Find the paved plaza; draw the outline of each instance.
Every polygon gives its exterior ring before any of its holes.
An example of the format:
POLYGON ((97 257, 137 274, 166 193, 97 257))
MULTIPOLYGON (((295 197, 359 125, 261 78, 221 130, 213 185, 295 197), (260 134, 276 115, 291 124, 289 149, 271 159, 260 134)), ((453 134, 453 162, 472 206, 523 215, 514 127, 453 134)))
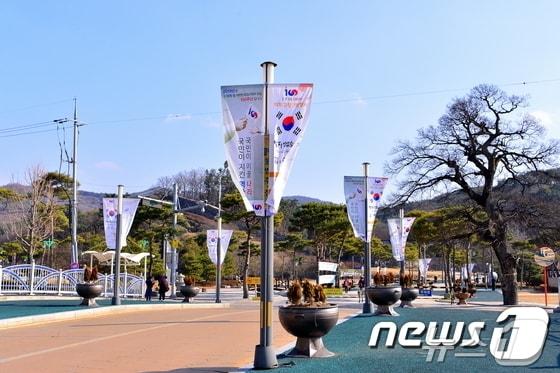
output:
MULTIPOLYGON (((78 299, 0 300, 0 319, 15 320, 18 312, 30 315, 44 314, 61 315, 60 311, 74 313, 73 318, 55 322, 51 320, 23 326, 12 325, 0 330, 0 372, 237 372, 250 369, 255 347, 259 339, 259 303, 254 300, 242 300, 238 289, 226 289, 222 294, 223 304, 214 304, 212 292, 201 293, 192 304, 183 304, 178 300, 147 303, 127 300, 120 308, 110 307, 105 300, 96 311, 82 310, 74 311, 78 299)), ((448 351, 443 361, 437 362, 437 354, 430 363, 426 361, 428 352, 424 349, 367 347, 373 325, 380 321, 393 320, 400 326, 407 321, 485 321, 488 325, 480 337, 487 344, 497 316, 502 309, 499 292, 481 291, 467 307, 452 305, 439 297, 418 299, 416 308, 398 309, 400 317, 390 318, 360 316, 361 306, 354 291, 344 297, 330 299, 340 306, 340 320, 348 319, 334 328, 324 339, 326 346, 337 355, 326 359, 291 358, 281 354, 294 345, 295 338, 285 332, 274 311, 274 346, 279 354, 279 371, 294 372, 335 372, 478 371, 557 371, 560 366, 560 315, 550 313, 550 326, 543 354, 537 362, 526 368, 506 368, 497 364, 486 348, 479 348, 475 351, 485 357, 461 357, 461 350, 448 351)), ((274 306, 279 306, 286 301, 280 293, 275 296, 274 306)), ((549 305, 556 305, 558 297, 554 293, 549 299, 549 305)))

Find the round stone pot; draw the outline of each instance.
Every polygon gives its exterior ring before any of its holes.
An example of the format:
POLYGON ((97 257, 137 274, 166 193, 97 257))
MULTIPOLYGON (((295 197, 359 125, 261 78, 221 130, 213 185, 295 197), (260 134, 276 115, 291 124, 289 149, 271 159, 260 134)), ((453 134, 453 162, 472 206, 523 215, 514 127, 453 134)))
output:
POLYGON ((419 290, 415 288, 402 288, 402 293, 400 299, 401 300, 400 307, 414 307, 411 302, 413 301, 417 298, 419 294, 419 290))
POLYGON ((100 296, 103 290, 103 286, 99 284, 89 283, 78 283, 76 286, 76 291, 79 296, 83 298, 81 305, 91 307, 96 307, 98 306, 95 300, 96 297, 100 296))
POLYGON ((467 299, 471 296, 470 295, 467 291, 466 293, 461 292, 457 292, 459 293, 455 293, 455 297, 459 300, 458 305, 465 305, 467 304, 466 299, 467 299))
POLYGON ((394 304, 400 299, 402 292, 400 285, 392 285, 390 286, 379 286, 369 287, 366 289, 366 293, 369 299, 377 306, 374 316, 384 315, 382 316, 399 316, 399 314, 395 312, 392 306, 394 304))
POLYGON ((286 355, 297 357, 328 357, 336 355, 325 348, 322 338, 325 335, 335 326, 338 320, 338 305, 331 304, 323 307, 279 307, 279 318, 282 325, 289 333, 297 337, 296 346, 286 355))
POLYGON ((189 285, 184 285, 186 286, 181 286, 180 291, 184 298, 183 302, 189 303, 191 298, 195 297, 199 292, 200 288, 189 285))

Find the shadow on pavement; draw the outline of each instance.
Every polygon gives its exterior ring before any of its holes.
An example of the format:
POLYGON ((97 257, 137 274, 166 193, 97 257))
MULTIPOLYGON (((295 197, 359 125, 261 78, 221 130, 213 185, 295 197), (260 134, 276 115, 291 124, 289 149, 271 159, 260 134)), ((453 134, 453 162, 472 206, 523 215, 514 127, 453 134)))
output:
POLYGON ((219 373, 238 372, 244 372, 242 369, 234 367, 194 367, 192 368, 176 369, 172 370, 160 371, 146 371, 141 373, 210 373, 215 372, 219 373))

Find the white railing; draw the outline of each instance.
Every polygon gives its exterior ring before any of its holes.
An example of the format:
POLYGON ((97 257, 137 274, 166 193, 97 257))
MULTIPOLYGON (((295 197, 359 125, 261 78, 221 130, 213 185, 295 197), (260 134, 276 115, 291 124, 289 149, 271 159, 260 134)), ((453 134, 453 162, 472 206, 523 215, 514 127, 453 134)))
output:
MULTIPOLYGON (((56 270, 45 266, 37 265, 33 262, 32 264, 24 264, 5 267, 0 266, 0 295, 76 295, 76 284, 83 281, 83 269, 56 270)), ((125 272, 120 274, 120 292, 123 297, 142 297, 143 293, 144 281, 142 277, 125 272)), ((113 295, 113 286, 114 280, 112 275, 98 274, 98 283, 103 285, 104 290, 102 296, 109 297, 113 295)))

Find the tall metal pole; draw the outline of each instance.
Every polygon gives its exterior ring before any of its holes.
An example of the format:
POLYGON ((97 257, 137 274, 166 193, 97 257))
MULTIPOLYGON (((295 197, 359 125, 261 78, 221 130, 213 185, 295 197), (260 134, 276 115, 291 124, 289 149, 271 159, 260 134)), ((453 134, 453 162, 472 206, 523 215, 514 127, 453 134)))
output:
POLYGON ((124 185, 118 185, 117 198, 117 209, 116 232, 115 254, 114 259, 114 275, 113 290, 112 305, 121 305, 120 294, 120 254, 122 245, 121 241, 122 231, 122 221, 123 199, 123 195, 124 185))
POLYGON ((220 172, 219 179, 218 202, 218 208, 217 223, 218 227, 217 250, 216 278, 216 294, 215 303, 221 303, 220 295, 221 283, 221 248, 222 240, 221 242, 222 229, 221 206, 221 196, 222 180, 222 176, 220 172))
MULTIPOLYGON (((278 366, 275 352, 272 343, 272 310, 273 288, 273 253, 274 233, 273 216, 269 214, 268 210, 265 202, 265 215, 261 220, 261 282, 260 311, 260 344, 256 346, 254 361, 254 369, 271 369, 278 366)), ((265 129, 264 142, 264 200, 267 200, 270 151, 269 146, 268 106, 268 84, 274 83, 274 69, 277 65, 273 62, 265 62, 260 65, 263 69, 265 87, 263 100, 264 104, 263 108, 265 129)))
POLYGON ((403 255, 402 259, 400 262, 400 271, 399 273, 401 286, 405 286, 404 281, 403 283, 405 271, 405 262, 404 258, 405 248, 405 244, 403 239, 404 231, 404 209, 400 209, 399 211, 400 225, 400 242, 401 248, 403 255))
MULTIPOLYGON (((172 254, 171 263, 171 268, 170 279, 171 287, 170 285, 171 293, 170 298, 175 300, 176 296, 176 282, 178 265, 177 260, 177 248, 173 247, 173 243, 171 246, 171 256, 172 254)), ((178 196, 178 184, 174 182, 173 187, 173 234, 172 243, 175 237, 175 232, 177 225, 178 196)))
POLYGON ((74 107, 73 130, 73 145, 72 168, 73 188, 71 214, 71 245, 72 249, 71 254, 71 267, 77 268, 79 259, 78 256, 77 231, 77 158, 78 136, 77 100, 74 97, 74 107))
MULTIPOLYGON (((370 238, 368 232, 368 169, 369 163, 364 161, 363 165, 364 177, 364 226, 364 232, 365 236, 364 243, 364 252, 365 260, 364 271, 365 289, 371 286, 371 268, 372 264, 371 259, 371 253, 370 238)), ((363 309, 362 314, 371 314, 371 303, 367 295, 364 299, 363 309)))

